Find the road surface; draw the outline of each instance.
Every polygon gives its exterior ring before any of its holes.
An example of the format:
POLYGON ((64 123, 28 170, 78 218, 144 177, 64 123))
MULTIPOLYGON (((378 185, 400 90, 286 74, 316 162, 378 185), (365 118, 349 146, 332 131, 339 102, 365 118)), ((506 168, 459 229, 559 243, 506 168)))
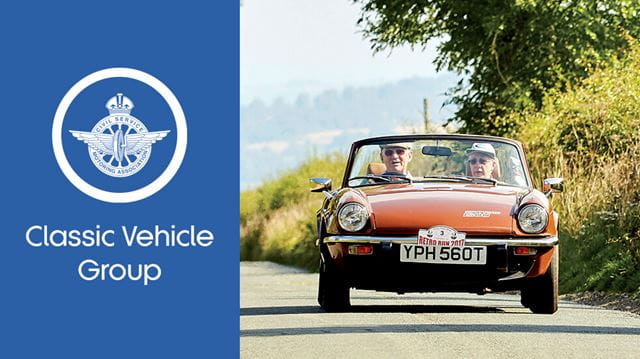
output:
POLYGON ((536 315, 521 306, 518 295, 492 294, 481 296, 474 294, 444 293, 409 294, 401 295, 371 291, 351 290, 352 313, 324 313, 316 302, 318 275, 268 262, 241 262, 240 354, 242 358, 491 358, 530 358, 535 357, 574 358, 640 358, 640 316, 625 312, 602 309, 561 300, 559 311, 553 315, 536 315))

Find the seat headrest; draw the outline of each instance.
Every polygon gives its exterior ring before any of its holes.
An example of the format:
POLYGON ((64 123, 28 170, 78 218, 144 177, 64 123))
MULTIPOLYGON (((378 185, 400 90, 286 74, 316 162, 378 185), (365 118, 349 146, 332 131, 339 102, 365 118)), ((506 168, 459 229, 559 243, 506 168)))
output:
POLYGON ((376 175, 380 175, 386 172, 386 167, 384 163, 380 163, 372 162, 373 163, 369 163, 367 170, 367 174, 376 175))

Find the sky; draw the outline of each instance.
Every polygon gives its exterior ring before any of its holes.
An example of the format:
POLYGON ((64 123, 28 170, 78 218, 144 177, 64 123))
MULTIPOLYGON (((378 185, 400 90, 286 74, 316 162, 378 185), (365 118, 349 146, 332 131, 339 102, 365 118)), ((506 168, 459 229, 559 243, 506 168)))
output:
POLYGON ((414 51, 407 47, 395 49, 391 52, 379 53, 374 56, 369 41, 363 38, 362 29, 355 25, 360 14, 360 4, 353 4, 351 0, 243 0, 240 10, 240 70, 241 104, 248 104, 256 98, 268 103, 279 97, 292 101, 299 95, 305 93, 313 96, 324 90, 334 89, 340 90, 346 87, 374 86, 416 76, 429 77, 436 75, 435 66, 431 63, 435 57, 435 43, 430 43, 426 50, 418 49, 414 51))

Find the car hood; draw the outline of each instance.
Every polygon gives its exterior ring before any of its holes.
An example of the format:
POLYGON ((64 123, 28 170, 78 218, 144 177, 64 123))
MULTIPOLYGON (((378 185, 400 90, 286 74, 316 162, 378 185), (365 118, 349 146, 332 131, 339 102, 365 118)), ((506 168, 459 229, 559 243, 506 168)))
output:
POLYGON ((414 184, 396 184, 360 188, 371 205, 373 225, 377 233, 416 233, 420 229, 426 229, 436 225, 445 225, 470 235, 511 235, 513 231, 513 214, 520 200, 529 190, 524 188, 478 184, 412 183, 414 184))

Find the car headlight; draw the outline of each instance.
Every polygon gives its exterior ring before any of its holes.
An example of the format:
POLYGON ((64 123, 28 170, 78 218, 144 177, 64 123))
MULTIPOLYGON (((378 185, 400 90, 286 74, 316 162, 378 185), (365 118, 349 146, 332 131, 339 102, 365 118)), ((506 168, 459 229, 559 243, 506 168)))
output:
POLYGON ((362 204, 356 203, 347 203, 341 207, 338 213, 338 221, 341 228, 347 231, 351 232, 355 232, 361 230, 366 225, 369 215, 367 210, 362 204))
POLYGON ((543 231, 547 227, 548 219, 548 215, 546 210, 542 206, 535 204, 529 204, 521 208, 518 214, 518 222, 520 227, 524 232, 529 233, 538 233, 543 231))

